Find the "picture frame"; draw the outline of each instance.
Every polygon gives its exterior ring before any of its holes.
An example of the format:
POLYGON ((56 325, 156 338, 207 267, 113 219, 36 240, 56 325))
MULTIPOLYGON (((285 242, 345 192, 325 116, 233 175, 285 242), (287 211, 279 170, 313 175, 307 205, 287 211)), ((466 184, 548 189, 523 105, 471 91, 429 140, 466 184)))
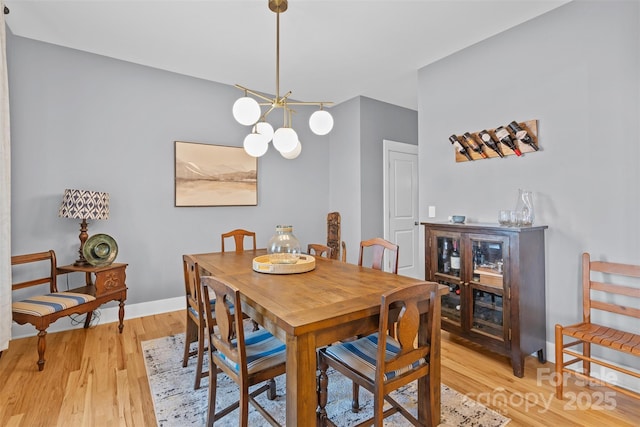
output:
POLYGON ((215 206, 257 206, 257 158, 248 155, 242 147, 228 146, 180 141, 175 141, 175 207, 215 206))

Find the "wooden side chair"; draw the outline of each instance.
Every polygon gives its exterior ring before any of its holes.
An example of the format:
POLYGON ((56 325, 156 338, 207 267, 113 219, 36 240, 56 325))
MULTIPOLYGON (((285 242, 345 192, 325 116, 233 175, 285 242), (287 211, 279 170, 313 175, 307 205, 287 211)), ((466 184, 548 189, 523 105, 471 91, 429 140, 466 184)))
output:
MULTIPOLYGON (((38 337, 37 348, 39 357, 37 362, 39 371, 43 371, 45 364, 46 336, 49 325, 60 318, 74 314, 92 313, 103 302, 88 294, 72 292, 58 291, 57 284, 57 277, 60 273, 57 268, 56 257, 54 250, 44 252, 13 256, 11 258, 13 277, 32 278, 28 280, 12 283, 12 291, 40 285, 48 284, 48 293, 43 292, 12 303, 12 320, 19 324, 33 324, 38 331, 38 337), (33 277, 43 275, 44 263, 47 263, 45 276, 33 279, 33 277), (24 264, 28 264, 27 268, 13 267, 24 264)), ((83 327, 89 328, 89 316, 83 327)))
POLYGON ((239 426, 248 427, 248 403, 252 403, 271 425, 278 426, 277 421, 254 398, 267 390, 268 399, 275 400, 275 377, 286 373, 286 345, 264 329, 245 334, 240 306, 241 302, 241 295, 239 291, 228 284, 211 276, 202 276, 202 292, 205 303, 206 330, 210 344, 208 352, 210 372, 222 371, 240 387, 239 401, 216 413, 217 375, 211 375, 209 383, 209 393, 207 419, 207 426, 213 426, 214 422, 239 407, 239 426), (261 383, 266 383, 250 392, 248 388, 261 383), (215 308, 209 303, 213 298, 216 302, 215 308))
POLYGON ((640 380, 640 372, 592 353, 592 345, 617 351, 628 357, 635 356, 640 359, 640 332, 638 328, 640 321, 640 265, 635 265, 601 261, 592 261, 589 253, 582 253, 582 293, 583 311, 582 322, 570 325, 555 324, 555 353, 556 397, 562 401, 565 374, 573 375, 589 383, 593 383, 608 387, 620 393, 640 400, 640 393, 629 388, 623 388, 609 380, 592 376, 592 363, 621 373, 624 379, 640 380), (569 365, 580 364, 582 369, 569 365), (608 317, 602 316, 602 312, 607 312, 608 317))
POLYGON ((348 261, 347 260, 347 253, 346 244, 343 240, 341 243, 342 247, 341 261, 344 262, 348 261))
MULTIPOLYGON (((205 306, 201 293, 201 285, 200 268, 197 262, 189 255, 183 255, 183 263, 186 303, 186 324, 184 353, 182 366, 186 367, 188 363, 188 359, 193 356, 197 356, 194 389, 200 389, 201 378, 209 376, 209 371, 203 371, 203 356, 206 349, 205 345, 206 341, 205 320, 203 315, 205 306), (191 344, 197 341, 197 347, 191 351, 191 344)), ((212 319, 215 325, 215 316, 212 319)), ((215 304, 214 300, 211 304, 215 304)))
MULTIPOLYGON (((378 332, 353 341, 334 344, 318 350, 318 374, 319 394, 318 418, 323 421, 329 419, 325 409, 328 398, 329 383, 326 371, 330 366, 351 380, 355 384, 364 388, 373 394, 373 417, 357 425, 371 425, 382 426, 383 419, 398 411, 414 425, 424 425, 389 395, 390 392, 418 379, 427 378, 429 386, 418 384, 419 393, 429 393, 429 410, 419 409, 418 418, 422 420, 433 420, 437 426, 440 415, 433 410, 438 406, 438 394, 430 391, 439 390, 440 378, 432 372, 431 358, 440 356, 440 298, 438 294, 438 284, 431 282, 421 282, 409 287, 396 289, 385 293, 381 296, 380 316, 378 332), (397 340, 388 334, 389 326, 397 322, 397 340), (383 412, 384 400, 391 404, 391 408, 383 412), (426 331, 419 332, 420 323, 426 326, 426 331), (429 310, 422 314, 426 306, 429 310)), ((354 387, 352 406, 354 412, 359 411, 359 389, 354 387)))
POLYGON ((235 242, 235 248, 236 252, 244 252, 244 242, 246 236, 252 238, 253 245, 253 249, 256 250, 256 236, 255 232, 249 231, 242 229, 235 229, 221 235, 221 251, 225 253, 225 239, 233 237, 235 242))
POLYGON ((323 256, 327 258, 332 258, 332 248, 328 246, 320 244, 308 244, 307 251, 308 254, 313 255, 319 256, 323 256))
POLYGON ((363 265, 363 255, 365 248, 370 248, 372 251, 372 263, 371 268, 379 270, 383 270, 383 263, 385 250, 391 257, 391 272, 397 275, 398 267, 398 262, 399 246, 384 239, 380 238, 374 238, 360 242, 360 249, 358 263, 359 267, 363 265))

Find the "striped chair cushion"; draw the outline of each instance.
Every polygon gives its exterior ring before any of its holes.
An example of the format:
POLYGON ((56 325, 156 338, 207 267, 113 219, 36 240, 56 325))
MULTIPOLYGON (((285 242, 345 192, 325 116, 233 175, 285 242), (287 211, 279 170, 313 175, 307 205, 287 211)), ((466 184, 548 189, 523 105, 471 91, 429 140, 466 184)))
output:
MULTIPOLYGON (((210 299, 210 303, 213 316, 214 318, 215 316, 215 304, 216 302, 215 297, 214 299, 210 299)), ((188 309, 195 317, 199 317, 199 315, 195 309, 189 305, 188 309)), ((230 310, 231 314, 234 314, 234 307, 232 303, 230 306, 230 310)))
POLYGON ((96 298, 90 295, 70 292, 60 292, 58 293, 52 293, 30 297, 12 304, 12 311, 36 316, 44 316, 94 300, 96 298))
MULTIPOLYGON (((326 352, 344 364, 359 372, 371 380, 375 380, 376 360, 378 345, 378 332, 350 342, 339 343, 326 347, 326 352)), ((423 357, 412 364, 401 369, 384 373, 384 382, 427 363, 423 357)), ((400 347, 398 341, 387 335, 385 360, 388 360, 399 353, 400 347)))
MULTIPOLYGON (((247 368, 249 374, 275 366, 286 361, 286 345, 270 333, 264 329, 257 330, 259 331, 245 333, 245 342, 247 358, 247 368)), ((239 365, 233 361, 226 358, 223 353, 219 352, 214 353, 227 365, 237 372, 239 365)))

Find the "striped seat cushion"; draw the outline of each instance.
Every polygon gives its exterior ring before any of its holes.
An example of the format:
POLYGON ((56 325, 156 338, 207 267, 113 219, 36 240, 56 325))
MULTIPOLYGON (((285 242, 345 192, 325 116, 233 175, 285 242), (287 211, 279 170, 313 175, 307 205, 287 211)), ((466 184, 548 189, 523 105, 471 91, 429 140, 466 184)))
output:
MULTIPOLYGON (((245 333, 245 341, 247 360, 247 368, 249 374, 269 368, 285 362, 286 360, 286 345, 270 333, 263 329, 253 332, 245 333)), ((237 372, 239 365, 233 361, 228 359, 220 351, 215 354, 226 364, 237 372)))
MULTIPOLYGON (((211 309, 213 317, 215 317, 215 305, 216 301, 215 298, 210 300, 211 309)), ((199 317, 199 315, 195 309, 189 305, 188 309, 195 317, 199 317)), ((230 311, 233 316, 234 313, 234 307, 232 303, 230 306, 230 311)))
MULTIPOLYGON (((336 344, 326 347, 326 351, 329 355, 362 374, 373 381, 375 380, 376 360, 378 345, 378 334, 376 333, 353 341, 336 344)), ((401 369, 384 373, 384 382, 427 363, 423 357, 412 364, 401 369)), ((400 346, 397 340, 387 335, 385 361, 399 354, 400 346)))
POLYGON ((44 316, 95 300, 95 297, 90 295, 70 292, 61 292, 57 293, 51 293, 43 295, 33 296, 23 300, 12 303, 12 311, 36 316, 44 316))

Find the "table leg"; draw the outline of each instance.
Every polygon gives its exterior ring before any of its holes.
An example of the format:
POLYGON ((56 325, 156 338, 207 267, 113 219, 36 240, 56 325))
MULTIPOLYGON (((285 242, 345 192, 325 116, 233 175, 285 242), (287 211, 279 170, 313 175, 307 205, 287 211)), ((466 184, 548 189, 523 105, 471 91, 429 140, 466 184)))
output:
MULTIPOLYGON (((435 332, 433 336, 429 337, 431 347, 429 359, 430 364, 428 377, 423 377, 418 380, 418 420, 428 426, 435 427, 440 424, 441 404, 441 344, 440 321, 440 315, 433 316, 433 322, 437 323, 434 327, 435 332), (426 399, 425 396, 430 396, 430 399, 426 399)), ((426 339, 428 324, 424 316, 420 324, 420 340, 426 339)))
POLYGON ((312 426, 316 424, 317 397, 316 392, 316 352, 315 339, 310 335, 292 336, 288 335, 286 344, 287 348, 286 399, 286 425, 294 427, 305 426, 312 426))

